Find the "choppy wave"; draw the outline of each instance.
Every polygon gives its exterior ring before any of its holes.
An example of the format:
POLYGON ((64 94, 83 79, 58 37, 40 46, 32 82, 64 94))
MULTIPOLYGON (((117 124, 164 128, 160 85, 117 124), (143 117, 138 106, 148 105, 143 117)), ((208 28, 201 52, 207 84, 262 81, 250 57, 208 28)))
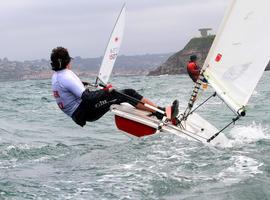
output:
MULTIPOLYGON (((270 183, 270 147, 269 116, 270 112, 268 87, 270 80, 267 75, 262 80, 250 102, 247 116, 223 133, 228 136, 231 144, 229 148, 211 147, 170 134, 161 134, 141 139, 130 138, 120 132, 113 123, 113 117, 110 112, 97 122, 89 123, 86 127, 82 128, 76 125, 57 108, 50 91, 50 80, 10 82, 4 82, 0 91, 2 99, 0 109, 0 199, 124 199, 242 199, 266 199, 270 198, 268 187, 270 183)), ((175 99, 180 99, 181 109, 185 109, 192 87, 192 82, 185 76, 135 77, 118 77, 113 79, 114 85, 119 88, 123 88, 129 83, 144 95, 160 105, 168 105, 175 99)), ((212 100, 208 104, 202 107, 199 112, 204 117, 219 128, 224 127, 233 117, 228 109, 220 101, 212 100)), ((212 94, 211 89, 199 98, 202 100, 212 94)))
POLYGON ((234 146, 235 145, 244 145, 250 143, 256 142, 264 139, 268 140, 270 139, 270 135, 268 127, 265 127, 261 124, 255 124, 257 123, 253 121, 250 125, 242 126, 236 126, 230 131, 230 135, 233 139, 234 146))

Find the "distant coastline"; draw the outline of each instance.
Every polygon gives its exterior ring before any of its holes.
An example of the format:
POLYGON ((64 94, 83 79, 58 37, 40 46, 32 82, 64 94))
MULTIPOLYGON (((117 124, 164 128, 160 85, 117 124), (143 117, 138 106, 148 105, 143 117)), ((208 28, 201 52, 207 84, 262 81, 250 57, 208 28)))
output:
MULTIPOLYGON (((26 61, 21 62, 19 61, 12 61, 7 58, 2 58, 4 59, 0 59, 0 71, 1 69, 0 77, 0 81, 18 80, 37 79, 45 79, 51 77, 52 73, 49 60, 42 59, 38 60, 26 61)), ((146 75, 151 70, 155 69, 167 60, 173 53, 165 53, 163 54, 150 54, 130 56, 123 56, 125 55, 118 56, 113 73, 113 74, 124 75, 146 75)), ((96 76, 103 57, 93 58, 87 58, 75 57, 72 62, 74 71, 80 76, 96 76)))
MULTIPOLYGON (((113 72, 113 74, 120 75, 146 75, 153 76, 169 74, 183 74, 187 73, 186 68, 186 64, 190 55, 195 54, 199 57, 198 64, 202 66, 207 56, 209 50, 216 35, 210 35, 205 37, 196 37, 191 39, 183 49, 175 53, 151 54, 128 56, 122 55, 117 58, 113 72)), ((46 79, 51 77, 52 73, 49 61, 44 59, 29 61, 25 61, 21 62, 17 61, 11 61, 7 58, 0 59, 0 81, 18 80, 39 79, 46 79)), ((80 76, 96 76, 98 72, 102 59, 102 57, 94 58, 87 58, 75 57, 72 62, 73 64, 73 70, 80 76)), ((269 62, 265 70, 270 70, 270 64, 269 62)))

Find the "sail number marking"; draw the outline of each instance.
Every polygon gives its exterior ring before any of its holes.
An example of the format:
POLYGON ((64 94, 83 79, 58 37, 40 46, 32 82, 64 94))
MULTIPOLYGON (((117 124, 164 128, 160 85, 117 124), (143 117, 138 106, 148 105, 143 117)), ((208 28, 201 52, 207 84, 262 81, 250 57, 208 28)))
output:
POLYGON ((112 60, 116 59, 116 58, 118 54, 118 49, 120 48, 113 48, 111 49, 110 50, 109 59, 112 60))

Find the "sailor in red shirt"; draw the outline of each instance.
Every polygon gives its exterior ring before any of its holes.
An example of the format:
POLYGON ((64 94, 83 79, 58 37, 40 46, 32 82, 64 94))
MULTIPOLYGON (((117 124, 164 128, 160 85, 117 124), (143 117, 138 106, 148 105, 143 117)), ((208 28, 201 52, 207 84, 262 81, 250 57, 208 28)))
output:
POLYGON ((190 77, 195 83, 199 77, 200 73, 200 69, 196 62, 197 60, 197 56, 195 55, 191 55, 190 58, 190 60, 187 65, 187 70, 190 77))

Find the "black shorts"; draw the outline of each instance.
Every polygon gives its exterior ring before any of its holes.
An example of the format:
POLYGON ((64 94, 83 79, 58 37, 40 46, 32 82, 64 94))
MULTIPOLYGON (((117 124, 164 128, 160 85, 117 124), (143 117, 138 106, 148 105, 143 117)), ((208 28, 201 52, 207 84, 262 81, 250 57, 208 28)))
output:
MULTIPOLYGON (((136 106, 137 102, 131 100, 118 93, 113 91, 109 93, 109 92, 101 90, 91 91, 87 90, 83 93, 82 97, 82 101, 78 108, 73 112, 72 118, 78 125, 83 126, 86 124, 86 121, 95 121, 97 120, 110 110, 110 106, 113 104, 119 104, 125 102, 129 103, 134 106, 136 106)), ((143 96, 136 92, 135 90, 131 89, 124 89, 126 90, 121 90, 120 92, 125 94, 138 100, 142 100, 143 96)))

